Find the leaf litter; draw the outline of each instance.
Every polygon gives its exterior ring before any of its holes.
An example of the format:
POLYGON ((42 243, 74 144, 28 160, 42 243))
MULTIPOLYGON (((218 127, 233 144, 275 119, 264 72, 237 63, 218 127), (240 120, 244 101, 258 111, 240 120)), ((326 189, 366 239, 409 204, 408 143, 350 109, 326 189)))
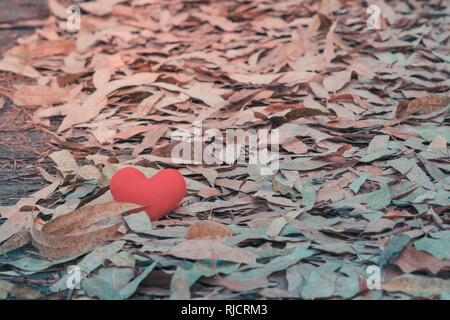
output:
MULTIPOLYGON (((162 1, 91 1, 82 3, 82 27, 77 32, 66 30, 68 0, 49 0, 49 8, 55 19, 45 23, 52 36, 38 31, 34 37, 24 37, 0 59, 0 71, 16 75, 8 96, 14 103, 27 109, 32 120, 61 150, 48 155, 55 165, 52 175, 41 169, 44 178, 52 184, 13 205, 0 207, 0 296, 30 299, 66 295, 73 298, 128 299, 248 298, 351 299, 371 298, 373 292, 367 287, 367 266, 380 266, 383 280, 376 296, 380 299, 448 298, 450 262, 449 247, 450 170, 449 163, 449 49, 448 2, 437 1, 382 2, 381 30, 368 30, 364 2, 306 0, 299 2, 220 1, 194 5, 185 0, 173 5, 162 1), (188 193, 178 209, 162 220, 151 222, 144 212, 127 215, 137 205, 114 202, 108 188, 112 175, 125 166, 133 166, 149 177, 168 167, 178 169, 186 179, 188 193), (279 130, 279 170, 268 175, 261 174, 262 164, 236 161, 253 150, 245 140, 231 160, 219 163, 179 163, 170 155, 178 147, 196 148, 195 134, 199 120, 204 130, 218 129, 217 141, 225 137, 225 130, 279 130), (21 276, 45 276, 45 289, 25 288, 14 282, 21 276), (67 288, 70 264, 81 269, 81 287, 74 291, 67 288), (183 141, 172 139, 180 128, 195 139, 183 141), (417 12, 427 12, 418 21, 417 12)), ((258 146, 274 150, 276 142, 265 141, 258 146)))

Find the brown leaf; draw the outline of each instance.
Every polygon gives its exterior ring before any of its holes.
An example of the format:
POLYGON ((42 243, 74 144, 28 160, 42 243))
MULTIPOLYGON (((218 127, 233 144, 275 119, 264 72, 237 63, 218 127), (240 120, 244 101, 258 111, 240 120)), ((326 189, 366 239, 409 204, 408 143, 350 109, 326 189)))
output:
POLYGON ((271 121, 274 125, 276 127, 280 126, 285 123, 290 122, 297 119, 305 117, 310 117, 322 115, 331 115, 328 113, 326 113, 320 110, 312 108, 308 108, 304 107, 306 108, 300 108, 294 109, 290 111, 283 117, 275 116, 270 118, 271 121))
POLYGON ((122 1, 120 0, 99 0, 90 2, 85 2, 78 4, 80 5, 82 9, 99 16, 103 16, 109 13, 113 10, 113 6, 117 3, 122 1))
POLYGON ((65 89, 57 87, 43 86, 24 86, 15 92, 14 97, 14 102, 18 105, 51 105, 63 102, 67 100, 68 96, 70 90, 65 89))
POLYGON ((25 245, 30 242, 31 238, 31 236, 28 230, 28 228, 24 227, 22 229, 7 240, 0 246, 0 255, 4 254, 21 247, 25 245))
POLYGON ((325 116, 331 114, 323 112, 317 109, 309 108, 301 108, 299 109, 295 109, 288 112, 285 116, 285 118, 289 121, 290 121, 303 117, 309 117, 321 115, 325 116))
MULTIPOLYGON (((323 58, 325 62, 325 69, 330 64, 335 55, 334 48, 334 31, 337 25, 337 19, 331 26, 326 36, 326 41, 325 48, 323 54, 323 58)), ((319 12, 319 17, 321 18, 322 24, 324 20, 328 20, 329 21, 326 16, 322 15, 319 12)))
POLYGON ((294 153, 295 154, 303 154, 308 152, 308 147, 306 144, 299 140, 295 138, 289 141, 282 144, 283 148, 290 152, 294 153))
POLYGON ((391 292, 403 292, 412 296, 429 297, 439 295, 443 292, 447 291, 448 293, 450 290, 450 280, 446 280, 438 278, 421 277, 415 276, 417 277, 405 277, 397 278, 387 283, 384 283, 380 286, 385 290, 391 292))
POLYGON ((336 92, 343 88, 346 84, 350 81, 352 72, 351 70, 344 70, 342 71, 336 72, 328 76, 323 79, 323 84, 324 88, 330 92, 336 92))
POLYGON ((189 227, 186 234, 186 239, 190 240, 197 239, 197 240, 202 239, 210 239, 210 240, 222 238, 227 238, 233 235, 233 231, 228 227, 218 222, 209 220, 200 221, 196 222, 189 227))
POLYGON ((33 223, 30 231, 32 239, 32 243, 40 252, 43 255, 50 258, 61 258, 75 255, 102 244, 107 240, 113 237, 117 230, 122 224, 121 220, 118 221, 110 218, 115 217, 126 211, 141 207, 135 204, 114 202, 109 203, 87 206, 64 215, 59 216, 45 224, 39 231, 33 223), (84 229, 90 226, 92 226, 88 229, 84 229))
POLYGON ((61 124, 58 130, 60 132, 66 130, 72 125, 88 121, 97 116, 106 105, 107 100, 106 96, 112 92, 122 87, 131 86, 135 86, 152 83, 157 79, 159 75, 154 73, 139 73, 126 78, 109 82, 106 86, 96 91, 87 98, 79 108, 76 108, 68 114, 61 124))
POLYGON ((169 254, 177 257, 195 260, 201 260, 205 259, 230 261, 238 263, 252 264, 256 264, 256 255, 250 251, 245 249, 232 247, 227 246, 216 240, 186 240, 169 251, 169 254))
POLYGON ((447 139, 439 135, 437 135, 430 144, 427 149, 428 151, 437 150, 446 150, 447 148, 447 139))
POLYGON ((108 68, 101 68, 97 70, 96 70, 93 76, 93 83, 96 88, 96 89, 100 89, 108 84, 109 81, 111 77, 111 70, 108 68))
POLYGON ((166 133, 168 129, 168 125, 164 124, 153 125, 149 130, 142 134, 144 138, 143 139, 140 145, 136 146, 132 153, 132 158, 136 157, 139 153, 148 148, 154 147, 155 145, 162 136, 166 133))
POLYGON ((99 151, 100 147, 93 146, 91 147, 83 145, 83 144, 71 141, 67 141, 63 139, 62 139, 56 134, 46 129, 41 127, 42 128, 38 128, 50 137, 50 138, 54 140, 59 144, 65 147, 72 149, 85 151, 93 153, 99 151))
POLYGON ((67 55, 72 52, 75 48, 75 40, 42 40, 33 42, 13 47, 8 52, 9 55, 19 57, 25 59, 32 59, 40 57, 56 55, 67 55))
POLYGON ((39 72, 31 66, 27 65, 22 61, 16 57, 12 56, 6 56, 1 60, 0 61, 0 70, 5 71, 6 71, 18 74, 28 77, 33 78, 39 78, 40 76, 39 72))
POLYGON ((49 8, 54 15, 62 19, 67 19, 69 15, 70 14, 66 12, 67 8, 59 3, 57 0, 49 0, 48 3, 49 8))
POLYGON ((402 269, 403 272, 407 273, 411 273, 417 271, 430 271, 435 274, 442 270, 450 270, 450 260, 443 259, 439 259, 423 251, 420 251, 414 248, 412 244, 411 244, 406 247, 393 263, 402 269))
POLYGON ((450 103, 450 97, 444 96, 426 96, 428 97, 418 98, 411 101, 405 100, 400 101, 396 111, 396 117, 400 119, 416 113, 431 113, 440 110, 445 107, 450 103))
POLYGON ((217 277, 222 284, 227 288, 233 291, 240 292, 247 292, 251 291, 255 289, 262 288, 266 287, 270 285, 270 281, 269 281, 265 278, 259 278, 248 280, 228 280, 223 278, 218 275, 217 276, 217 277))
POLYGON ((38 299, 42 297, 41 293, 28 288, 22 287, 5 280, 0 280, 0 299, 6 299, 8 296, 8 294, 19 299, 38 299))
POLYGON ((366 227, 364 231, 364 233, 370 233, 374 232, 376 233, 381 232, 387 229, 393 229, 396 224, 394 221, 386 219, 381 218, 379 219, 374 219, 370 221, 369 222, 366 227))
POLYGON ((88 250, 102 244, 107 240, 111 239, 122 223, 122 221, 119 222, 104 228, 98 228, 92 231, 76 235, 70 235, 50 234, 36 229, 34 224, 31 228, 32 243, 39 251, 45 257, 57 259, 76 255, 77 254, 88 250))
POLYGON ((69 233, 77 228, 85 228, 101 220, 113 217, 134 209, 140 208, 141 206, 136 204, 116 202, 112 201, 107 203, 88 206, 78 209, 72 212, 55 218, 49 221, 42 229, 42 231, 51 234, 62 234, 69 233))

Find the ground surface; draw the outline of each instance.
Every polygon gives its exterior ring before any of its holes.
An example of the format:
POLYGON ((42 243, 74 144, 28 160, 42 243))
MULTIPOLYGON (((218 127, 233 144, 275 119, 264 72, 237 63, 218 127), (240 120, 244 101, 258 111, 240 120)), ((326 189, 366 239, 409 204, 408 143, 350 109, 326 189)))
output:
POLYGON ((69 0, 0 2, 0 38, 0 299, 276 299, 449 299, 450 242, 449 113, 450 37, 449 6, 445 1, 339 1, 335 0, 275 1, 81 1, 81 29, 67 30, 69 0), (157 221, 153 216, 160 206, 175 195, 174 182, 159 183, 154 189, 131 175, 115 186, 146 208, 153 221, 143 212, 133 215, 124 214, 137 205, 115 202, 109 189, 112 176, 122 168, 132 166, 149 177, 166 168, 178 169, 187 184, 187 193, 176 208, 157 221), (235 146, 240 145, 221 154, 223 145, 235 146), (173 139, 181 134, 188 140, 173 139))

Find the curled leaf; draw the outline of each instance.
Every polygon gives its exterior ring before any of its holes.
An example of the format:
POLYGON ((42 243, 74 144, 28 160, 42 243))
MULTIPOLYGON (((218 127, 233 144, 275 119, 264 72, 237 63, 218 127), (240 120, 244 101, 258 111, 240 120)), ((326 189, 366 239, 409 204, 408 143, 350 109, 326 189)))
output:
POLYGON ((405 100, 400 101, 396 111, 396 117, 399 118, 407 117, 407 116, 418 113, 430 113, 438 111, 447 106, 450 102, 450 97, 444 96, 426 96, 428 97, 418 98, 411 101, 405 100))
POLYGON ((122 220, 116 217, 123 212, 138 208, 140 205, 126 203, 110 202, 108 203, 84 207, 68 214, 57 217, 46 224, 39 231, 33 223, 30 231, 33 245, 38 249, 42 255, 52 258, 61 258, 75 255, 102 244, 107 240, 113 237, 117 230, 122 225, 122 220))

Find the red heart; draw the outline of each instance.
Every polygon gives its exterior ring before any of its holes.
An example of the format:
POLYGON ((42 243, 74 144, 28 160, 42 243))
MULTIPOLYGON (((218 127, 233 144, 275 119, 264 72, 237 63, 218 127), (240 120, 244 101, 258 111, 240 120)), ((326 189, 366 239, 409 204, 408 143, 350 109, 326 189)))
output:
MULTIPOLYGON (((127 167, 118 171, 112 178, 110 184, 110 190, 115 201, 122 202, 126 202, 138 204, 143 206, 145 211, 152 221, 156 220, 176 209, 186 194, 186 184, 182 175, 176 169, 166 169, 159 172, 149 179, 139 170, 131 167, 127 167)), ((142 209, 136 209, 128 213, 136 213, 142 211, 142 209)))

